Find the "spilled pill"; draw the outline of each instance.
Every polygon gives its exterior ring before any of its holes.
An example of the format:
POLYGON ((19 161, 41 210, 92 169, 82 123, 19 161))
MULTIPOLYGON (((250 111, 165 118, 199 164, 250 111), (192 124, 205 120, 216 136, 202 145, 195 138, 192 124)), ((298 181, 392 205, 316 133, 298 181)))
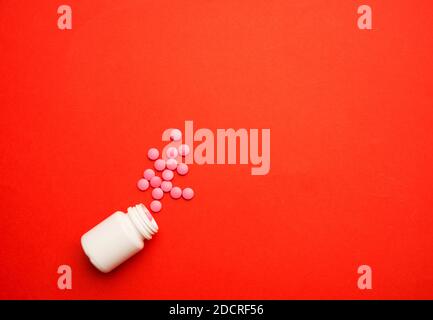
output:
POLYGON ((167 158, 171 158, 173 159, 177 158, 178 154, 178 152, 177 148, 173 147, 169 147, 166 151, 166 154, 167 158))
POLYGON ((170 181, 162 181, 160 188, 165 192, 170 192, 170 191, 172 188, 172 182, 170 181))
POLYGON ((152 190, 152 195, 153 199, 158 200, 162 199, 164 194, 163 190, 160 188, 158 187, 152 190))
POLYGON ((173 171, 169 170, 170 169, 166 169, 162 172, 162 176, 163 180, 168 181, 172 180, 174 176, 174 175, 173 171))
POLYGON ((150 184, 153 188, 157 188, 160 187, 161 183, 162 183, 162 179, 160 177, 156 176, 155 176, 150 179, 150 184))
POLYGON ((154 212, 156 213, 157 212, 161 211, 162 207, 162 203, 161 202, 157 200, 153 200, 150 205, 150 209, 154 212))
POLYGON ((147 169, 145 170, 143 175, 145 179, 150 180, 153 176, 154 178, 155 174, 154 170, 150 169, 147 169))
POLYGON ((192 199, 195 195, 194 190, 189 187, 183 189, 173 185, 172 181, 175 177, 175 171, 180 175, 185 176, 189 171, 189 166, 184 161, 178 162, 178 160, 189 155, 191 151, 190 146, 181 142, 182 138, 182 132, 178 129, 171 129, 170 134, 170 139, 173 141, 181 141, 175 146, 168 146, 164 151, 160 152, 157 148, 152 148, 148 149, 147 156, 150 160, 154 161, 153 169, 148 168, 143 173, 143 177, 137 181, 137 188, 142 191, 148 190, 152 186, 151 195, 153 199, 149 205, 152 212, 158 212, 162 210, 162 205, 161 201, 164 197, 164 193, 170 193, 171 198, 176 199, 182 198, 186 200, 192 199))
POLYGON ((181 175, 186 175, 188 173, 189 169, 187 165, 183 163, 179 163, 176 170, 177 170, 178 174, 181 175))
POLYGON ((186 156, 190 153, 190 149, 188 145, 184 144, 183 144, 179 146, 178 150, 180 155, 182 156, 186 156))
POLYGON ((138 180, 137 184, 137 188, 142 191, 144 191, 148 189, 149 185, 149 181, 143 178, 142 178, 138 180))
POLYGON ((165 160, 161 159, 159 159, 155 161, 154 165, 155 169, 159 171, 163 171, 165 169, 166 165, 166 164, 165 160))
POLYGON ((174 141, 180 141, 182 138, 182 132, 178 129, 172 129, 170 133, 170 139, 174 141))
POLYGON ((159 151, 155 148, 151 148, 149 149, 147 154, 149 159, 152 160, 156 160, 159 156, 159 151))
POLYGON ((173 187, 170 192, 170 196, 174 199, 178 199, 182 196, 182 192, 181 188, 177 187, 173 187))
POLYGON ((184 188, 182 192, 182 196, 185 200, 189 200, 193 198, 194 197, 194 193, 193 189, 192 189, 188 187, 189 188, 184 188))
POLYGON ((177 167, 177 160, 173 159, 167 159, 166 163, 166 167, 171 170, 175 170, 177 167))

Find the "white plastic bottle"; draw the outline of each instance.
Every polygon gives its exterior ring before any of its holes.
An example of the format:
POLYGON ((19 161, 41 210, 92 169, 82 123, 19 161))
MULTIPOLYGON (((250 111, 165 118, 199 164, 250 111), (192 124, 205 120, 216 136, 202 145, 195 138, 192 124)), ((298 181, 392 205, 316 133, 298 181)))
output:
POLYGON ((134 255, 142 249, 144 245, 144 239, 150 240, 154 234, 158 231, 158 225, 146 207, 142 203, 133 207, 129 207, 126 214, 120 211, 117 211, 90 230, 81 237, 81 243, 84 251, 89 258, 91 262, 96 268, 105 273, 109 272, 134 255))

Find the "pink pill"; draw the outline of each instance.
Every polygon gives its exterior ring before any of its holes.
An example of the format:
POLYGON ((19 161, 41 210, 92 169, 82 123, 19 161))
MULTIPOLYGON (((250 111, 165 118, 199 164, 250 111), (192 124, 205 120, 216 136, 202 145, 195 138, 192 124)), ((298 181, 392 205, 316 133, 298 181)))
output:
POLYGON ((193 189, 189 188, 184 188, 182 192, 182 197, 187 200, 189 200, 193 198, 194 197, 194 193, 193 189))
POLYGON ((152 221, 153 219, 153 217, 147 209, 144 211, 149 221, 152 221))
POLYGON ((166 154, 167 158, 173 158, 173 159, 177 158, 178 154, 178 152, 177 148, 173 147, 169 147, 166 151, 166 154))
POLYGON ((166 192, 170 192, 170 191, 172 188, 172 182, 168 181, 162 181, 161 186, 160 186, 163 191, 166 192))
POLYGON ((160 188, 156 188, 152 190, 152 195, 153 199, 158 200, 162 199, 164 194, 163 190, 160 188))
POLYGON ((156 170, 161 171, 165 169, 166 165, 166 164, 165 160, 161 159, 159 159, 154 162, 154 166, 156 170))
POLYGON ((156 160, 159 156, 159 151, 155 148, 151 148, 149 149, 147 154, 149 159, 152 160, 156 160))
POLYGON ((160 178, 161 177, 156 176, 152 177, 150 181, 150 185, 154 188, 156 188, 160 187, 161 183, 162 183, 162 179, 160 178))
POLYGON ((145 170, 143 175, 145 179, 150 180, 153 176, 154 178, 155 174, 154 170, 150 169, 147 169, 145 170))
POLYGON ((154 212, 156 213, 157 212, 161 211, 162 207, 162 203, 161 202, 157 200, 153 200, 150 205, 150 209, 154 212))
POLYGON ((179 199, 182 195, 182 191, 181 188, 177 187, 173 187, 170 192, 171 197, 175 199, 179 199))
POLYGON ((144 191, 148 189, 149 185, 149 181, 143 178, 142 178, 138 180, 137 184, 137 188, 142 191, 144 191))
POLYGON ((167 181, 169 181, 173 179, 174 175, 173 171, 172 171, 168 169, 167 169, 165 170, 164 170, 162 174, 162 178, 167 181))
POLYGON ((184 144, 183 144, 179 146, 178 151, 181 156, 187 156, 190 152, 190 147, 188 145, 184 144))
POLYGON ((187 165, 183 163, 179 163, 177 167, 177 170, 178 174, 182 175, 186 175, 188 173, 189 169, 187 165))
POLYGON ((182 138, 182 132, 178 129, 172 129, 170 133, 170 139, 174 141, 180 141, 182 138))
POLYGON ((174 159, 168 159, 166 162, 166 167, 170 170, 175 170, 177 168, 177 164, 178 164, 176 160, 174 159))

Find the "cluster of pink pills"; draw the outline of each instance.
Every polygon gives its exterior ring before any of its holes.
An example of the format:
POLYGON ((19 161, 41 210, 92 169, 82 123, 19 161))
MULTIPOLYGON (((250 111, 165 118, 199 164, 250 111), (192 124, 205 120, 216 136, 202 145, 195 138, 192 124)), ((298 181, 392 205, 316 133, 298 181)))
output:
MULTIPOLYGON (((189 200, 194 197, 194 190, 188 187, 181 189, 181 188, 173 185, 173 180, 176 173, 183 176, 187 174, 190 168, 184 163, 180 163, 176 160, 179 156, 184 157, 188 155, 190 151, 189 145, 181 144, 178 148, 172 147, 167 148, 166 153, 166 160, 159 158, 160 154, 157 148, 152 148, 148 150, 148 158, 154 162, 154 169, 146 169, 143 174, 143 178, 139 179, 137 183, 138 190, 145 191, 150 187, 153 187, 152 194, 153 200, 150 205, 150 209, 154 212, 159 212, 162 208, 162 204, 160 200, 164 197, 164 193, 170 193, 170 196, 174 199, 185 198, 183 199, 189 200), (161 176, 158 176, 155 170, 161 173, 161 176)), ((180 141, 182 138, 182 132, 178 129, 173 129, 170 134, 171 141, 180 141)))

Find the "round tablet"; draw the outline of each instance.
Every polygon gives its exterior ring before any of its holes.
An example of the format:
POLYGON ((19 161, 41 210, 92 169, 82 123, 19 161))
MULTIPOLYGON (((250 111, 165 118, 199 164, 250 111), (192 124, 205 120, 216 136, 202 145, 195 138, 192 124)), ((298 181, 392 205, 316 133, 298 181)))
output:
POLYGON ((160 186, 162 182, 161 178, 157 176, 155 176, 150 179, 150 184, 153 188, 157 188, 160 187, 160 186))
POLYGON ((148 189, 149 185, 149 181, 143 178, 142 178, 138 180, 137 184, 137 188, 142 191, 144 191, 148 189))
POLYGON ((187 156, 190 152, 190 147, 188 145, 184 144, 183 144, 179 146, 178 151, 181 156, 187 156))
POLYGON ((162 207, 162 203, 161 202, 157 200, 153 200, 150 205, 150 209, 154 212, 156 213, 157 212, 161 211, 162 207))
POLYGON ((166 167, 171 170, 175 170, 177 167, 177 160, 173 159, 167 159, 166 163, 166 167))
POLYGON ((187 200, 189 200, 193 198, 194 197, 194 193, 193 189, 192 189, 188 187, 189 188, 184 188, 182 192, 182 197, 187 200))
POLYGON ((155 174, 154 170, 150 169, 147 169, 145 170, 143 175, 145 179, 150 180, 153 176, 154 178, 155 174))
POLYGON ((164 194, 163 190, 160 188, 158 187, 152 190, 152 195, 153 199, 158 200, 162 199, 164 194))
POLYGON ((177 148, 173 147, 169 147, 166 151, 166 154, 167 158, 173 158, 173 159, 177 158, 178 154, 178 152, 177 148))
POLYGON ((170 133, 170 139, 174 141, 180 141, 182 138, 182 132, 178 129, 172 129, 170 133))
POLYGON ((175 199, 179 199, 182 195, 182 191, 181 188, 177 187, 173 187, 170 192, 171 197, 175 199))
POLYGON ((147 154, 149 159, 152 160, 156 160, 159 156, 159 151, 155 148, 151 148, 149 149, 147 154))
POLYGON ((170 181, 162 181, 160 188, 165 192, 170 192, 170 191, 172 188, 172 182, 170 181))
POLYGON ((173 179, 174 175, 173 171, 169 170, 170 169, 165 169, 162 173, 162 177, 165 181, 169 181, 173 179))
POLYGON ((187 165, 183 163, 179 163, 177 167, 177 170, 178 174, 182 175, 186 175, 188 173, 189 169, 187 165))
POLYGON ((166 164, 165 160, 161 159, 159 159, 154 162, 154 166, 156 170, 161 171, 165 169, 166 165, 166 164))

